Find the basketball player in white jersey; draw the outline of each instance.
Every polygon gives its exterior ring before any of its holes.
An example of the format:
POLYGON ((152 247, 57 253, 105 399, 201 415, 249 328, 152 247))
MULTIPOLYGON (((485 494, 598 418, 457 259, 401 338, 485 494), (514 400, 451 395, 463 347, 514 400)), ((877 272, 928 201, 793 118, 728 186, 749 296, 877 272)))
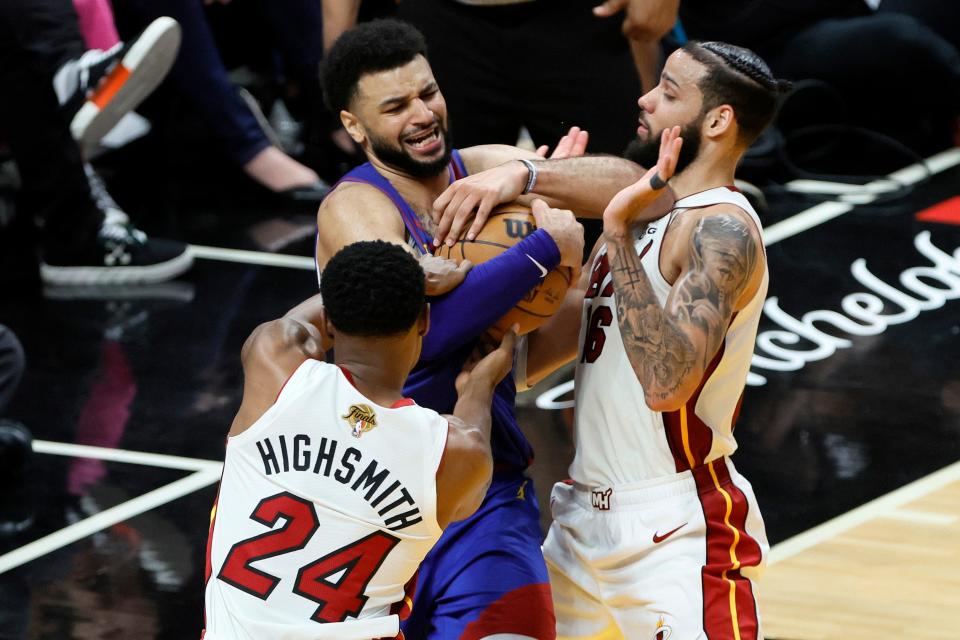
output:
POLYGON ((668 57, 659 85, 642 97, 638 138, 627 155, 651 169, 633 184, 623 185, 626 161, 610 158, 584 158, 534 164, 534 171, 515 162, 455 184, 434 206, 444 216, 439 226, 455 237, 472 213, 455 204, 471 197, 485 206, 511 198, 520 179, 536 183, 532 191, 576 212, 601 213, 605 230, 582 277, 580 293, 571 293, 564 310, 527 341, 527 382, 534 382, 563 362, 577 356, 575 396, 575 458, 570 470, 571 482, 557 484, 550 499, 554 521, 544 545, 556 611, 559 638, 752 639, 761 637, 754 583, 769 548, 752 489, 728 459, 737 447, 733 435, 768 281, 760 223, 749 203, 733 186, 737 161, 774 116, 780 85, 764 62, 750 51, 722 43, 694 41, 668 57), (664 188, 669 178, 672 202, 663 213, 664 188))
POLYGON ((282 318, 257 327, 244 346, 242 356, 245 378, 243 400, 229 433, 222 480, 211 524, 207 571, 205 636, 206 640, 342 640, 398 637, 400 619, 409 605, 404 588, 446 525, 476 511, 491 480, 490 406, 494 388, 512 367, 514 334, 510 331, 499 348, 463 371, 457 381, 458 400, 452 415, 441 416, 402 397, 401 388, 418 357, 429 322, 422 268, 402 247, 377 240, 352 244, 335 254, 325 268, 320 295, 308 300, 282 318), (324 363, 324 353, 335 342, 335 363, 324 363))

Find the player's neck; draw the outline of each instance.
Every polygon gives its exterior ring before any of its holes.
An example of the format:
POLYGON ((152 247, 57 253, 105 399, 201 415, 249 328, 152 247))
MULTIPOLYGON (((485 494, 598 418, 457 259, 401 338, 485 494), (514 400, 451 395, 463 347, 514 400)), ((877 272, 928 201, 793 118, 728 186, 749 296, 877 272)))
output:
POLYGON ((344 345, 342 340, 338 340, 335 349, 335 364, 348 371, 354 385, 361 394, 378 405, 389 407, 402 397, 402 388, 409 372, 398 366, 398 362, 405 362, 410 357, 400 349, 392 349, 383 344, 378 344, 376 349, 371 349, 369 344, 344 345))
POLYGON ((370 161, 380 174, 387 178, 397 191, 403 195, 412 194, 423 194, 424 198, 429 198, 431 202, 443 192, 449 184, 449 175, 446 168, 435 176, 429 177, 419 177, 413 176, 385 163, 374 156, 368 155, 370 161))
POLYGON ((736 164, 728 162, 712 162, 706 158, 699 158, 694 161, 680 173, 674 176, 670 181, 671 187, 678 199, 710 189, 734 184, 734 177, 736 164))

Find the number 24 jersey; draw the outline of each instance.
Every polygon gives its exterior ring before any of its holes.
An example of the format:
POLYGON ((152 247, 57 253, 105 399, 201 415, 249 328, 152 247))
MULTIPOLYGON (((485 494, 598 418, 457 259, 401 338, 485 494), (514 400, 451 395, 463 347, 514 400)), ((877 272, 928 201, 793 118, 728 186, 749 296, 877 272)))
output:
POLYGON ((343 640, 397 636, 407 583, 442 532, 436 520, 436 473, 445 446, 448 424, 439 414, 405 399, 388 408, 373 404, 353 386, 349 372, 333 365, 307 359, 291 376, 275 402, 249 430, 228 439, 222 480, 211 523, 205 601, 205 640, 288 640, 337 638, 343 640))

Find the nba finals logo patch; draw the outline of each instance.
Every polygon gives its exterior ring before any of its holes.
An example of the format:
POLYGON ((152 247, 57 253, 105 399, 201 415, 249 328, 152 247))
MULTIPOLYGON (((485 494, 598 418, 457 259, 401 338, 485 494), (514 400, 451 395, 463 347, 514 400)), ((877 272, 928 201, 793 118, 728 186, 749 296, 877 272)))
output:
POLYGON ((341 417, 347 421, 351 428, 351 432, 354 437, 360 438, 362 434, 371 430, 377 426, 375 412, 371 407, 365 404, 355 404, 350 407, 348 413, 341 417))
POLYGON ((671 637, 672 633, 672 629, 664 624, 664 620, 661 616, 657 624, 656 632, 654 636, 654 640, 667 640, 671 637))

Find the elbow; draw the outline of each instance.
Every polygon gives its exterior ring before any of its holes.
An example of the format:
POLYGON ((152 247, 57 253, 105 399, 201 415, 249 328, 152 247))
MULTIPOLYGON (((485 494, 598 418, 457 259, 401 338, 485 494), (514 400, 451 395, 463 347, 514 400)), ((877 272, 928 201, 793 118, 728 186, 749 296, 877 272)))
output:
POLYGON ((669 412, 677 411, 687 404, 695 392, 695 385, 689 384, 679 385, 674 391, 656 391, 649 392, 645 390, 644 398, 647 406, 653 411, 664 413, 669 412))
POLYGON ((662 396, 663 395, 655 396, 646 393, 645 398, 645 402, 650 410, 663 413, 677 411, 685 404, 687 399, 676 395, 662 396))

